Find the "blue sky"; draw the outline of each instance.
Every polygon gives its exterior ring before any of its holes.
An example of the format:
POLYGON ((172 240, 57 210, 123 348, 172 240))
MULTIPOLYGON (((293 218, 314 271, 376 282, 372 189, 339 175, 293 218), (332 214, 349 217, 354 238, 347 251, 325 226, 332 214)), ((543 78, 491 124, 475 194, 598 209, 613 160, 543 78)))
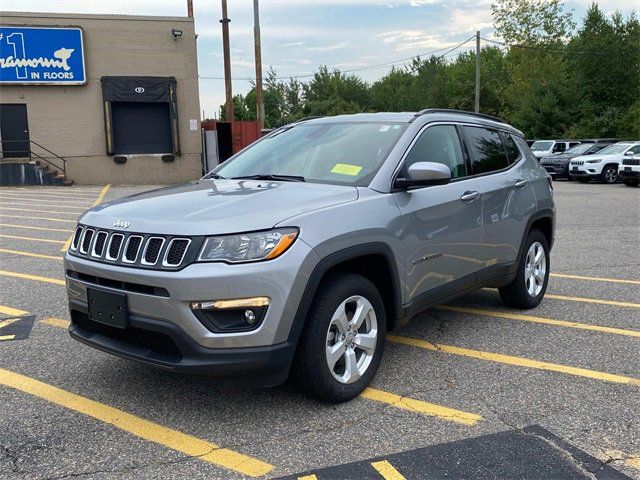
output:
MULTIPOLYGON (((271 64, 281 77, 310 75, 322 64, 343 70, 356 69, 409 57, 458 44, 471 36, 479 29, 485 38, 494 38, 490 9, 491 0, 260 0, 260 7, 264 69, 271 64)), ((198 46, 201 106, 207 116, 212 116, 224 99, 221 29, 220 25, 221 9, 219 0, 194 0, 198 46)), ((186 0, 7 0, 2 0, 2 10, 67 12, 186 16, 186 0)), ((253 35, 253 0, 229 0, 230 40, 232 52, 232 70, 234 93, 245 93, 250 88, 248 79, 254 76, 253 35)), ((609 13, 617 9, 626 14, 639 8, 640 0, 599 0, 600 8, 609 13)), ((565 1, 566 8, 573 11, 577 22, 581 19, 591 1, 565 1)), ((388 71, 390 67, 358 69, 357 74, 368 81, 374 81, 388 71)), ((462 48, 473 48, 472 41, 462 48)), ((456 55, 459 49, 449 55, 456 55)))

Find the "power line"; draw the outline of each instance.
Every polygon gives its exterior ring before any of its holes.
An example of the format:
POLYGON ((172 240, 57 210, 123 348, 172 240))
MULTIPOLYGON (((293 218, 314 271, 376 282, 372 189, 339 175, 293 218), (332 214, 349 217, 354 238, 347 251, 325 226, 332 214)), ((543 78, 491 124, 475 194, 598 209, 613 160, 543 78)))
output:
MULTIPOLYGON (((405 62, 420 57, 428 56, 446 50, 446 52, 435 58, 443 58, 448 54, 459 48, 475 38, 475 35, 456 45, 452 45, 427 52, 421 53, 404 58, 378 64, 370 65, 344 70, 340 70, 341 73, 350 73, 369 69, 373 69, 405 62)), ((310 74, 296 75, 284 75, 275 77, 279 80, 294 78, 296 79, 309 78, 314 77, 316 73, 308 73, 310 74)), ((198 79, 213 80, 224 80, 224 76, 199 76, 198 79)), ((255 79, 248 77, 233 77, 233 80, 242 81, 254 81, 255 79)), ((332 66, 329 70, 334 70, 338 68, 332 66)))
POLYGON ((549 53, 566 54, 581 56, 593 56, 600 57, 609 55, 615 52, 619 53, 622 49, 614 49, 603 51, 569 51, 566 49, 550 48, 546 47, 517 44, 511 44, 481 37, 481 39, 487 42, 511 48, 517 48, 531 50, 541 51, 549 53))

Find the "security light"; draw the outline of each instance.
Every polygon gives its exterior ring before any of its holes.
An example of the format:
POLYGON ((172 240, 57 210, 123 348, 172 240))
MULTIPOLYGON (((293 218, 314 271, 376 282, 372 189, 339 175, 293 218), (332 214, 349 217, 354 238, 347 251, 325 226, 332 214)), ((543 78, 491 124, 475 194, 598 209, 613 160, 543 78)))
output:
POLYGON ((181 37, 183 32, 182 30, 174 29, 172 29, 171 32, 174 37, 174 40, 177 40, 179 36, 180 37, 181 37))

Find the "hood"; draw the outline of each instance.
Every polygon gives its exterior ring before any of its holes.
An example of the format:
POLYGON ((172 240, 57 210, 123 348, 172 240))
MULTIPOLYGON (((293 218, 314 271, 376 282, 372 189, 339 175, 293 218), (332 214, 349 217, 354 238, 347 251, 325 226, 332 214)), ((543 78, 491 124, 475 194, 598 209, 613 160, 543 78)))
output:
POLYGON ((158 189, 98 205, 85 212, 79 219, 81 223, 100 228, 114 229, 114 223, 119 220, 124 224, 129 223, 126 232, 191 235, 223 234, 268 229, 288 218, 306 212, 356 200, 358 193, 356 187, 296 182, 249 180, 206 180, 158 189))
POLYGON ((594 160, 603 160, 608 161, 610 160, 615 161, 619 160, 624 157, 622 154, 605 155, 594 154, 588 155, 578 156, 571 159, 574 160, 579 160, 583 161, 594 160))

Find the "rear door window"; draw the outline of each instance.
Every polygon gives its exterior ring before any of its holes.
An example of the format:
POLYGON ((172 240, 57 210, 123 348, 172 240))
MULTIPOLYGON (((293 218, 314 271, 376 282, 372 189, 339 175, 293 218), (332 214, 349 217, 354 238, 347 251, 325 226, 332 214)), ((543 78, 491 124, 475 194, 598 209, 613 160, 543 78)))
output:
POLYGON ((498 131, 481 127, 473 127, 465 126, 464 129, 472 164, 472 173, 475 175, 501 170, 509 166, 509 162, 506 153, 501 137, 498 131))

